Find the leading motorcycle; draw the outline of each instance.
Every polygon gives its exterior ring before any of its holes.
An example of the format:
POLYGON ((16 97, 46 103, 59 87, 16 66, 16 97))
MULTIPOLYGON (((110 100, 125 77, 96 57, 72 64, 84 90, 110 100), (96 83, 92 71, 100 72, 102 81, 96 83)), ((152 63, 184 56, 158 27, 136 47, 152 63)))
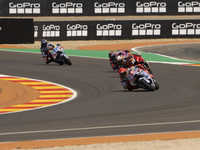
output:
POLYGON ((146 89, 152 91, 158 90, 159 89, 159 85, 158 84, 154 78, 155 77, 141 65, 137 65, 131 68, 133 69, 130 72, 130 76, 133 77, 128 83, 130 88, 129 90, 133 89, 132 88, 131 86, 137 85, 138 88, 141 88, 146 89))

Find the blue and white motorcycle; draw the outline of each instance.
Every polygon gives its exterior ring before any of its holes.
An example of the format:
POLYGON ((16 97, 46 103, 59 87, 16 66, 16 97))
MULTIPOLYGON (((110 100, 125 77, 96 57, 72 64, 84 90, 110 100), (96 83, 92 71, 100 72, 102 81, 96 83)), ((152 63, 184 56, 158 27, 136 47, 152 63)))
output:
POLYGON ((59 64, 60 65, 69 64, 67 65, 72 65, 70 58, 65 54, 63 47, 57 44, 57 46, 50 52, 54 62, 59 64))

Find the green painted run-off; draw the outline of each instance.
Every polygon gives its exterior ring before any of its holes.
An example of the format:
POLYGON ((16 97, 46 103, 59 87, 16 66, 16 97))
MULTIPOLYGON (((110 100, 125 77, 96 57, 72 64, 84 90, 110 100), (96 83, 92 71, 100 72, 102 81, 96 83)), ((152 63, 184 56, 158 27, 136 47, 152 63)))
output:
MULTIPOLYGON (((183 60, 179 59, 173 58, 170 57, 157 54, 141 52, 142 56, 146 61, 152 62, 150 61, 159 62, 173 63, 194 64, 200 64, 200 62, 194 61, 183 60)), ((67 49, 69 50, 65 50, 66 54, 66 55, 73 56, 88 57, 99 58, 108 59, 108 55, 109 51, 105 51, 103 50, 99 51, 93 50, 87 50, 71 49, 67 49)), ((0 50, 11 51, 22 52, 37 53, 41 53, 40 50, 41 49, 0 49, 0 50)))

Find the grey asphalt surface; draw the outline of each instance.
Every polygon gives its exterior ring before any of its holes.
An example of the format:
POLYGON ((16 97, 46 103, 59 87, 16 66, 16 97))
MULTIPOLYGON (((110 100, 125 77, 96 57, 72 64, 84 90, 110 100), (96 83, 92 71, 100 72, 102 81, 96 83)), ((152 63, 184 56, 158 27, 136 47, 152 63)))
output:
POLYGON ((183 43, 181 44, 171 44, 163 46, 163 45, 158 46, 146 47, 140 48, 139 50, 143 52, 148 52, 161 54, 173 57, 178 57, 176 58, 182 59, 191 60, 200 62, 200 43, 183 44, 183 43))
POLYGON ((48 65, 44 64, 42 57, 38 54, 7 52, 0 51, 0 62, 1 74, 17 76, 43 80, 53 82, 70 87, 78 92, 78 97, 69 102, 55 106, 42 109, 16 113, 0 115, 0 142, 36 140, 46 139, 69 138, 97 136, 149 133, 200 130, 200 94, 199 77, 200 71, 199 67, 195 67, 161 64, 150 64, 156 79, 160 86, 160 89, 154 92, 142 90, 137 90, 130 92, 122 88, 117 72, 112 70, 108 60, 104 59, 85 58, 77 57, 70 57, 72 62, 72 66, 60 66, 53 63, 48 65), (193 122, 184 122, 186 121, 195 121, 193 122))

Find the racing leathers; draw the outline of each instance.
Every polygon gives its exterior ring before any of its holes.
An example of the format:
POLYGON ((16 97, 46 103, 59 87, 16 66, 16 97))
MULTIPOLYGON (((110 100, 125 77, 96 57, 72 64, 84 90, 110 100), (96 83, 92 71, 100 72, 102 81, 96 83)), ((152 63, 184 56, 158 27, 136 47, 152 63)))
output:
POLYGON ((49 43, 48 42, 46 46, 41 46, 41 49, 42 55, 45 60, 46 64, 47 64, 53 61, 53 60, 52 56, 50 52, 53 48, 54 49, 55 46, 53 45, 55 44, 49 43))
POLYGON ((110 64, 111 65, 113 70, 116 70, 118 67, 117 63, 116 54, 115 52, 111 51, 110 53, 109 51, 109 56, 110 60, 109 58, 110 64))
POLYGON ((140 56, 142 55, 132 54, 131 53, 131 57, 130 55, 126 60, 125 58, 124 66, 125 68, 129 68, 136 65, 140 65, 141 64, 143 66, 152 74, 152 72, 150 68, 148 63, 144 60, 145 59, 140 56))
POLYGON ((114 70, 119 69, 119 67, 123 66, 124 63, 126 58, 130 56, 131 56, 130 50, 121 50, 120 52, 120 50, 116 52, 112 52, 114 51, 109 52, 110 63, 113 69, 114 70))
POLYGON ((139 64, 140 65, 136 65, 131 67, 127 69, 123 68, 120 68, 119 73, 120 74, 120 78, 122 85, 125 88, 123 89, 127 89, 131 91, 131 90, 139 88, 140 86, 138 87, 139 83, 138 85, 138 77, 143 76, 150 78, 151 78, 156 82, 153 78, 153 75, 141 65, 139 64), (122 70, 126 69, 125 70, 125 71, 122 70), (123 73, 124 72, 126 73, 123 73))
POLYGON ((120 79, 121 82, 123 87, 125 88, 123 89, 128 89, 130 91, 134 89, 137 89, 138 87, 136 83, 135 82, 137 74, 138 68, 132 66, 132 67, 127 69, 123 68, 121 68, 119 69, 120 79), (123 75, 121 75, 120 71, 122 70, 125 69, 125 74, 123 75))
POLYGON ((133 54, 132 55, 135 60, 135 65, 138 64, 146 64, 144 65, 148 66, 148 64, 144 59, 144 57, 143 59, 141 55, 133 54))

